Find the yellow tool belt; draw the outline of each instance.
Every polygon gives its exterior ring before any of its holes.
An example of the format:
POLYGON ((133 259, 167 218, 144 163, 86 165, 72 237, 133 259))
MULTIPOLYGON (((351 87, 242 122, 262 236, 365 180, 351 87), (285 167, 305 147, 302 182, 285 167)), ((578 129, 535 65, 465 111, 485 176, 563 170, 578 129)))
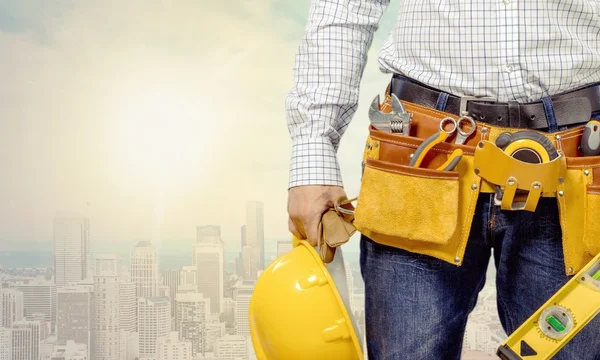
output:
MULTIPOLYGON (((523 210, 534 211, 539 197, 556 197, 559 209, 566 274, 574 275, 600 251, 600 188, 600 156, 581 157, 578 149, 584 126, 553 133, 538 132, 551 141, 560 155, 557 159, 540 164, 528 164, 507 155, 493 144, 499 135, 506 132, 514 133, 522 129, 497 127, 484 122, 476 122, 477 129, 462 146, 449 140, 437 144, 427 153, 419 167, 408 166, 411 156, 424 140, 439 130, 441 120, 447 117, 458 118, 454 115, 406 102, 402 102, 407 112, 412 114, 411 136, 380 131, 370 126, 363 157, 363 176, 354 216, 354 225, 360 232, 379 243, 434 257, 459 266, 462 264, 479 193, 495 193, 499 185, 503 187, 505 196, 521 201, 523 210), (437 170, 457 148, 463 150, 463 157, 452 171, 437 170)), ((389 94, 379 109, 384 112, 391 112, 391 100, 389 94)), ((501 208, 506 209, 512 204, 503 203, 501 208)))

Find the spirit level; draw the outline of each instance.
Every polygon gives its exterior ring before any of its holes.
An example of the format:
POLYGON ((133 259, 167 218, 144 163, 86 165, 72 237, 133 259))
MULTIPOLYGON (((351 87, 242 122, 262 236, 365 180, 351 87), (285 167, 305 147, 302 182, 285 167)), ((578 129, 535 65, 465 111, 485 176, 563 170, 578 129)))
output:
POLYGON ((546 360, 551 358, 579 332, 600 310, 600 253, 555 294, 522 325, 513 333, 497 351, 497 355, 504 360, 546 360))

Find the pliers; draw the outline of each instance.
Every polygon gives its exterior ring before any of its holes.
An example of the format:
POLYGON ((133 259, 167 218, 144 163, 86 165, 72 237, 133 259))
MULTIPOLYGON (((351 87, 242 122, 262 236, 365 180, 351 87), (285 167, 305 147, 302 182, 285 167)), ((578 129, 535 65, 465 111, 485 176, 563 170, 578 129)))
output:
MULTIPOLYGON (((424 140, 422 144, 418 146, 409 163, 409 166, 419 167, 427 153, 436 145, 446 140, 449 134, 445 131, 440 130, 428 138, 424 140)), ((463 154, 462 149, 455 149, 444 164, 437 168, 437 170, 446 171, 452 171, 458 164, 462 158, 463 154)))

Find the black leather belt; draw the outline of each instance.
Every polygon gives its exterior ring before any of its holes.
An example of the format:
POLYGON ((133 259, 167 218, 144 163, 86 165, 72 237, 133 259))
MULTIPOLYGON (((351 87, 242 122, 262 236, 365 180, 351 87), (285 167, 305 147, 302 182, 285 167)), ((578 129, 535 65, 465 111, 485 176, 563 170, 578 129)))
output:
MULTIPOLYGON (((506 103, 499 103, 487 98, 469 97, 448 96, 445 112, 457 115, 462 115, 462 111, 467 111, 468 115, 479 121, 503 127, 514 127, 534 129, 545 129, 549 127, 543 102, 539 101, 527 103, 510 102, 506 103)), ((556 95, 551 97, 556 120, 559 127, 584 123, 590 120, 592 112, 600 111, 600 83, 581 87, 568 92, 556 95)), ((441 91, 400 75, 393 75, 389 90, 402 100, 428 107, 435 108, 439 98, 441 91)))

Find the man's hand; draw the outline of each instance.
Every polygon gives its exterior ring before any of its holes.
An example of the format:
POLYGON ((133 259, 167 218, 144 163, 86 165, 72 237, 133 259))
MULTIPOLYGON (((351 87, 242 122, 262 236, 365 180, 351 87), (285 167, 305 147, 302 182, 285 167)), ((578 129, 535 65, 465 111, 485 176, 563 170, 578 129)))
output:
POLYGON ((344 189, 339 186, 311 185, 292 187, 288 192, 288 198, 289 230, 299 239, 306 239, 313 246, 317 246, 318 226, 322 216, 328 209, 333 208, 335 203, 347 199, 344 189))

